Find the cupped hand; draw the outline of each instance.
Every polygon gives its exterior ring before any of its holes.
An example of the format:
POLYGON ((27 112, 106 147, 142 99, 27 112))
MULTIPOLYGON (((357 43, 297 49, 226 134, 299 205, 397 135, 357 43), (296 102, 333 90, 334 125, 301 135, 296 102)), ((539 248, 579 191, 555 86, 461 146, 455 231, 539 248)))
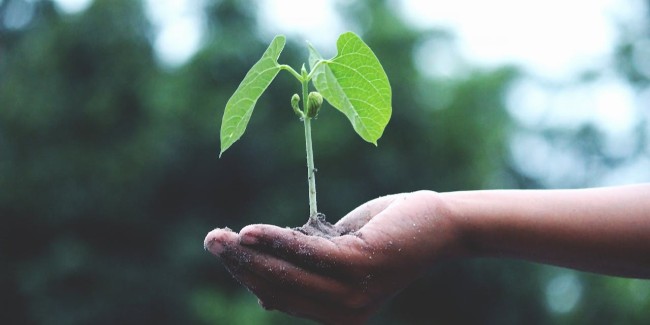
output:
POLYGON ((421 276, 436 260, 458 254, 458 236, 443 201, 437 193, 429 191, 420 191, 412 193, 396 194, 375 199, 360 206, 341 219, 335 226, 345 230, 346 235, 330 238, 306 235, 296 230, 268 225, 251 225, 244 228, 238 234, 227 229, 215 229, 208 234, 205 240, 205 248, 220 257, 227 268, 239 282, 256 294, 261 305, 267 309, 276 309, 295 316, 307 318, 324 323, 345 324, 363 323, 387 300, 421 276))

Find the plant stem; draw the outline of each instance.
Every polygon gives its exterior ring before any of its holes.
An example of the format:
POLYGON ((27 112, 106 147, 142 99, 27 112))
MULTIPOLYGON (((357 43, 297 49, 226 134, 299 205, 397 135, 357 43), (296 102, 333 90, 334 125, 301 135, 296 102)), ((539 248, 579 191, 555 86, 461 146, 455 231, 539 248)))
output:
MULTIPOLYGON (((316 221, 318 212, 317 211, 316 189, 315 180, 315 172, 312 143, 311 128, 311 118, 305 115, 304 120, 305 135, 306 143, 307 165, 308 176, 309 194, 310 216, 310 221, 316 221)), ((303 97, 303 111, 306 112, 307 110, 308 85, 309 79, 306 78, 301 81, 303 97)))
POLYGON ((303 78, 302 76, 295 71, 292 67, 285 64, 281 64, 283 65, 279 65, 280 69, 288 71, 290 73, 299 80, 302 80, 303 78))
POLYGON ((310 219, 314 220, 317 216, 317 204, 316 195, 315 174, 315 170, 313 158, 313 153, 311 137, 311 118, 305 117, 304 121, 306 142, 307 162, 308 175, 309 193, 310 219))

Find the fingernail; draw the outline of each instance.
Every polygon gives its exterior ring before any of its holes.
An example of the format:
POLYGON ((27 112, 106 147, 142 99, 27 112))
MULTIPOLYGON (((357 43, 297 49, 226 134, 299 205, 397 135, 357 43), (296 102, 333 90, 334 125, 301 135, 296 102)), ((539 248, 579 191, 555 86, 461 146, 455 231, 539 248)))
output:
POLYGON ((234 241, 238 234, 233 233, 230 229, 226 228, 223 229, 217 228, 208 233, 204 240, 204 248, 212 253, 216 255, 220 255, 227 248, 226 245, 231 245, 234 241))
POLYGON ((207 241, 206 241, 204 245, 204 249, 207 250, 216 255, 220 255, 224 250, 224 246, 215 239, 217 238, 212 238, 207 241))
POLYGON ((246 234, 240 235, 240 243, 244 245, 255 245, 258 241, 258 239, 254 236, 250 234, 244 233, 246 234))

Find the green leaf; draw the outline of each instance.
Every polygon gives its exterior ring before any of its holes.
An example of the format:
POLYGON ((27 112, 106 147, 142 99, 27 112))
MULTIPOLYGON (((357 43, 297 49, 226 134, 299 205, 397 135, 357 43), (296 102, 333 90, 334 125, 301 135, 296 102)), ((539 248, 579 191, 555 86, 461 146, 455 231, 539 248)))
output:
POLYGON ((286 41, 284 36, 279 36, 275 37, 259 61, 254 64, 227 103, 222 120, 220 135, 221 141, 221 150, 220 155, 242 136, 251 117, 256 102, 277 75, 281 68, 277 60, 284 47, 286 41))
MULTIPOLYGON (((312 80, 316 88, 329 103, 347 116, 356 132, 365 140, 376 145, 389 121, 392 112, 391 97, 391 89, 388 78, 375 54, 357 35, 351 32, 341 34, 337 42, 338 54, 332 59, 324 62, 314 69, 312 80)), ((317 63, 323 59, 319 53, 310 45, 310 66, 313 70, 317 63)))

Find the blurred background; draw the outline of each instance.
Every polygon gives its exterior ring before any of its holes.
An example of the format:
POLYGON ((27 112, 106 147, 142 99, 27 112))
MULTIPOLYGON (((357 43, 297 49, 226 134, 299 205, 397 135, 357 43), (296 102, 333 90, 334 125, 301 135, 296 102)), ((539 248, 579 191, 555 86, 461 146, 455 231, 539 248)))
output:
MULTIPOLYGON (((527 2, 507 0, 475 1, 321 0, 317 1, 151 0, 0 0, 0 323, 9 324, 266 324, 309 323, 258 307, 256 298, 238 285, 215 258, 203 250, 202 241, 209 229, 228 226, 236 230, 252 222, 298 227, 308 218, 303 130, 288 102, 300 85, 283 72, 259 101, 245 136, 218 160, 220 121, 226 101, 276 33, 286 33, 289 42, 279 61, 297 68, 308 58, 304 40, 311 40, 326 58, 334 55, 336 35, 349 29, 361 35, 381 60, 393 87, 393 117, 377 148, 359 139, 343 116, 326 105, 314 125, 315 162, 318 169, 319 207, 333 222, 358 205, 380 195, 422 189, 441 191, 499 188, 568 188, 650 182, 650 1, 594 0, 527 2)), ((377 324, 645 324, 650 316, 650 282, 602 276, 517 261, 482 259, 441 264, 389 303, 371 322, 377 324)))

